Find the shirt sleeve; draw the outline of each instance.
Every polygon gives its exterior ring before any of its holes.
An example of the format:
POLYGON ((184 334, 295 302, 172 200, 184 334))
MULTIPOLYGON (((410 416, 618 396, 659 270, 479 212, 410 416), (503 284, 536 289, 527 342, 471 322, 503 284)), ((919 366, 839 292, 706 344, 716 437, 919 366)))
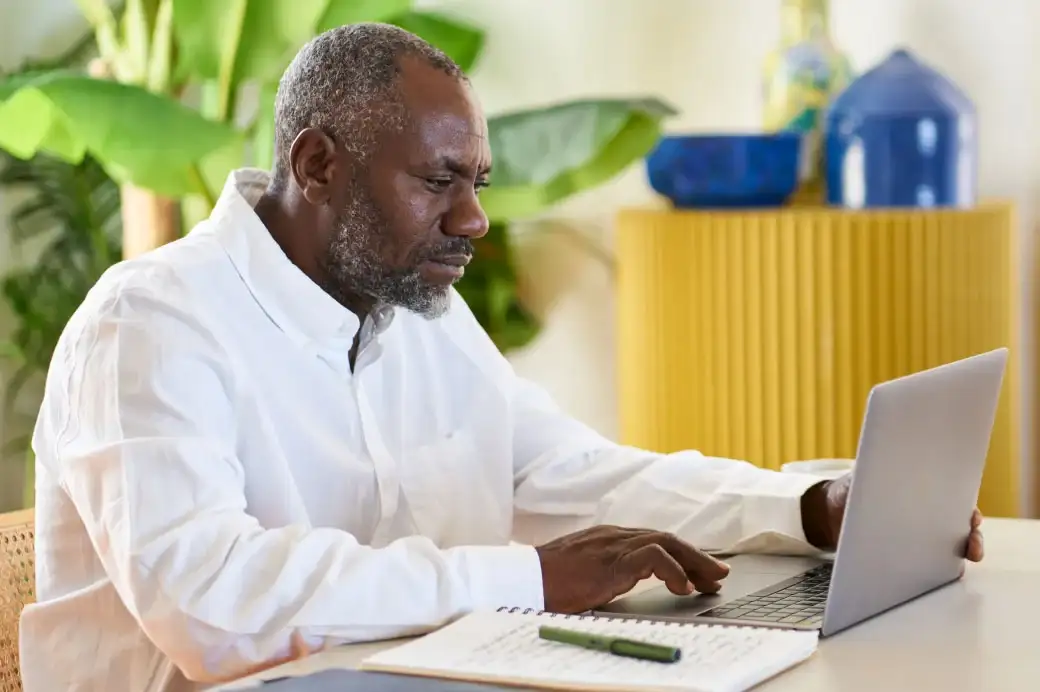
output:
POLYGON ((543 389, 521 378, 516 378, 513 397, 514 433, 516 540, 537 544, 559 535, 595 525, 606 524, 668 531, 705 550, 730 553, 749 552, 788 554, 814 554, 818 551, 807 542, 801 519, 801 497, 806 490, 820 481, 818 477, 765 470, 743 461, 708 457, 693 450, 664 455, 615 444, 560 411, 543 389))
POLYGON ((431 629, 472 610, 502 606, 542 607, 540 568, 535 549, 524 546, 476 546, 441 550, 425 537, 408 537, 377 550, 361 544, 346 531, 297 525, 265 528, 248 512, 243 464, 236 455, 236 439, 250 431, 237 429, 235 413, 241 384, 215 336, 186 311, 148 288, 122 290, 90 318, 76 318, 82 326, 57 355, 61 382, 51 379, 57 425, 51 450, 63 487, 79 512, 98 556, 122 601, 147 635, 191 680, 206 682, 229 679, 289 656, 292 642, 304 641, 309 648, 412 634, 431 629))

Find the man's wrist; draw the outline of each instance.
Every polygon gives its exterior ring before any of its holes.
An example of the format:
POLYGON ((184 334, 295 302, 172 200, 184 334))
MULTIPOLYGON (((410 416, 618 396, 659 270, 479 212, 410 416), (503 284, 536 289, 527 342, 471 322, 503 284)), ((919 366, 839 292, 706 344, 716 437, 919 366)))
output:
POLYGON ((803 529, 807 540, 813 546, 823 550, 833 550, 836 546, 837 538, 834 534, 827 498, 827 491, 831 481, 822 481, 806 489, 801 498, 801 512, 803 529))

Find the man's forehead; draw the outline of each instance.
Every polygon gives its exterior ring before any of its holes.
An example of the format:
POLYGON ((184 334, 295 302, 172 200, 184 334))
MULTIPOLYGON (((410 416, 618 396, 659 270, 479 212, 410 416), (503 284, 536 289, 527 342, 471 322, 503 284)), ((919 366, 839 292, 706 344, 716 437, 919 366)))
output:
POLYGON ((400 96, 405 106, 413 115, 435 118, 452 118, 470 121, 473 126, 473 132, 486 136, 487 129, 482 107, 467 81, 418 59, 412 58, 402 61, 399 83, 400 96))

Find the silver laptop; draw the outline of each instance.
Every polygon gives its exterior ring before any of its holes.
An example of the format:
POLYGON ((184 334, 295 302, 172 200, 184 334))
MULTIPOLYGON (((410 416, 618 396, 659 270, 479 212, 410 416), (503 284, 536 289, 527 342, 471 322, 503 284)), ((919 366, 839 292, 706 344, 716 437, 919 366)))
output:
POLYGON ((620 598, 596 611, 597 615, 727 623, 818 630, 826 637, 953 581, 960 576, 971 514, 976 504, 1007 359, 1007 349, 999 349, 874 386, 868 398, 839 546, 833 560, 740 554, 726 560, 733 567, 718 595, 673 596, 664 586, 620 598))

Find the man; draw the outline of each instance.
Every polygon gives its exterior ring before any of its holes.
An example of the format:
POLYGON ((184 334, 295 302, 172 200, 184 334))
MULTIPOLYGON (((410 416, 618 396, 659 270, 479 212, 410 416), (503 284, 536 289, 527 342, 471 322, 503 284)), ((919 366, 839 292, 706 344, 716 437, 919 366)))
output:
MULTIPOLYGON (((489 225, 477 199, 492 169, 485 121, 466 79, 445 55, 410 34, 386 25, 356 25, 332 31, 307 44, 288 69, 278 89, 275 172, 239 171, 231 177, 211 217, 186 238, 108 271, 69 323, 54 356, 36 432, 38 603, 25 611, 20 634, 25 690, 181 690, 232 677, 318 647, 424 632, 476 608, 515 606, 577 612, 608 601, 650 576, 660 577, 675 594, 718 590, 728 568, 698 548, 802 552, 836 545, 849 481, 826 483, 689 452, 665 456, 615 445, 560 412, 540 389, 516 376, 452 288, 489 225)), ((968 542, 968 558, 982 557, 976 517, 968 542)))

